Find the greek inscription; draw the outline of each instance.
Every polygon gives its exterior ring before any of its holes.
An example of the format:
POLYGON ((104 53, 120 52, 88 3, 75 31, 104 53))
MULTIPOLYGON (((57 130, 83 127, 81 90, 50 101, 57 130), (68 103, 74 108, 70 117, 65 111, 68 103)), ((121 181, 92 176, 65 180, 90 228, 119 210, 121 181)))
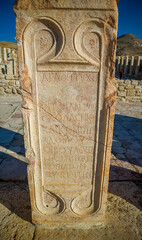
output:
POLYGON ((88 112, 94 110, 95 112, 96 106, 97 105, 90 103, 82 103, 82 104, 74 102, 75 103, 71 102, 63 102, 59 99, 56 99, 46 104, 47 110, 50 111, 56 111, 58 108, 58 112, 59 110, 63 110, 67 112, 69 111, 73 111, 88 112))
POLYGON ((39 73, 40 77, 40 81, 46 81, 51 82, 62 81, 77 82, 81 83, 92 82, 97 81, 97 78, 93 76, 97 76, 95 74, 85 73, 79 73, 81 74, 74 73, 66 74, 68 73, 61 74, 63 73, 54 73, 48 72, 50 73, 45 72, 43 73, 39 73))
POLYGON ((62 121, 69 121, 84 122, 94 122, 95 118, 94 114, 91 114, 85 113, 83 114, 75 114, 77 115, 73 114, 67 115, 62 116, 62 121))
POLYGON ((74 147, 70 146, 72 147, 68 146, 64 147, 65 146, 60 146, 48 145, 47 147, 45 146, 44 148, 46 152, 46 153, 59 154, 66 154, 64 153, 71 154, 92 154, 94 149, 94 147, 90 146, 89 148, 88 146, 82 147, 74 147))
POLYGON ((86 128, 79 126, 74 126, 72 130, 72 132, 70 129, 66 129, 66 131, 63 126, 59 125, 61 126, 57 125, 52 125, 54 126, 51 126, 50 130, 54 132, 63 136, 66 134, 71 134, 71 132, 82 135, 92 135, 90 134, 94 133, 94 129, 93 127, 87 128, 86 128))
MULTIPOLYGON (((64 122, 68 121, 71 122, 75 122, 79 124, 80 123, 94 123, 95 119, 95 115, 92 113, 81 113, 83 114, 79 113, 71 113, 67 115, 68 114, 59 113, 55 111, 54 114, 54 116, 49 116, 52 118, 56 118, 61 120, 60 121, 64 122)), ((43 116, 40 117, 43 118, 43 121, 45 117, 46 119, 46 116, 44 117, 45 116, 41 117, 43 116)), ((50 113, 48 114, 50 115, 50 113)))
POLYGON ((43 173, 43 180, 44 184, 56 183, 58 177, 59 184, 64 184, 65 181, 73 184, 78 182, 87 183, 92 181, 92 170, 94 147, 95 126, 96 118, 96 106, 98 78, 98 73, 89 73, 63 72, 38 72, 39 96, 39 101, 40 133, 42 149, 42 158, 44 169, 42 169, 43 173), (46 100, 42 95, 45 91, 46 100), (82 89, 79 87, 81 83, 82 89), (53 94, 53 89, 56 94, 53 94), (85 94, 87 90, 88 94, 85 94))
POLYGON ((71 178, 82 179, 90 179, 92 175, 91 171, 85 171, 85 170, 81 172, 77 171, 73 171, 69 170, 71 171, 59 171, 61 172, 55 171, 47 171, 47 173, 46 173, 49 179, 50 177, 52 180, 56 179, 56 176, 64 178, 63 183, 65 183, 65 179, 69 178, 73 179, 71 178))
POLYGON ((52 161, 54 162, 48 166, 48 170, 66 170, 75 169, 79 169, 83 170, 81 169, 86 169, 86 163, 78 163, 72 162, 74 163, 70 162, 66 163, 61 163, 57 161, 57 162, 52 161))

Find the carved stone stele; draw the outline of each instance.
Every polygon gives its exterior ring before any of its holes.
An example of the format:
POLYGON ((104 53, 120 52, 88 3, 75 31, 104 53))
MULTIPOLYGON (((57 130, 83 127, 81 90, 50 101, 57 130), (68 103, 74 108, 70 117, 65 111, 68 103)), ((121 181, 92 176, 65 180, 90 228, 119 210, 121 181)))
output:
POLYGON ((29 160, 28 169, 28 179, 30 191, 32 214, 32 218, 34 223, 46 224, 50 227, 59 227, 88 228, 95 224, 103 224, 106 205, 108 185, 110 158, 113 128, 115 98, 116 88, 114 78, 115 50, 116 46, 117 18, 117 5, 116 0, 75 0, 17 0, 14 6, 14 10, 16 14, 16 27, 21 81, 23 96, 22 107, 23 113, 26 156, 29 160))

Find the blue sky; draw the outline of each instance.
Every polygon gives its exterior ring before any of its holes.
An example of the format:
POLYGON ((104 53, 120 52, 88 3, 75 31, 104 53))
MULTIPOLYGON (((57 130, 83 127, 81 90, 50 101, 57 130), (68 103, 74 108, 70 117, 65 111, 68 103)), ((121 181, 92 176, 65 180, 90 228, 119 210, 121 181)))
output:
POLYGON ((140 38, 141 40, 142 38, 142 0, 119 0, 118 5, 119 14, 118 25, 118 36, 120 36, 127 33, 131 33, 140 38))
MULTIPOLYGON (((119 14, 118 35, 119 36, 120 36, 127 33, 131 33, 142 39, 142 0, 120 0, 118 4, 119 14)), ((16 42, 15 39, 16 34, 15 27, 15 16, 13 10, 13 5, 15 0, 0 0, 0 41, 16 42)))

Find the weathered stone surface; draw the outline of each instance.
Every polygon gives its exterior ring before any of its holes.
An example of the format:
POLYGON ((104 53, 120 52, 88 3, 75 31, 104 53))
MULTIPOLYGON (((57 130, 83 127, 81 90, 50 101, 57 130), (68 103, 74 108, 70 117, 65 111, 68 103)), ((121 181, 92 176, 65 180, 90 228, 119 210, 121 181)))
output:
POLYGON ((139 81, 137 80, 132 80, 132 85, 138 85, 139 81))
POLYGON ((124 90, 124 86, 120 86, 119 85, 118 90, 123 91, 124 90))
POLYGON ((126 85, 130 85, 131 84, 131 80, 126 80, 125 83, 126 85))
POLYGON ((5 89, 5 93, 11 94, 12 92, 12 88, 8 88, 10 87, 6 88, 5 89))
POLYGON ((117 95, 121 97, 125 97, 126 96, 126 92, 122 91, 124 92, 117 92, 117 95))
POLYGON ((127 92, 127 96, 134 96, 135 94, 135 90, 128 90, 127 92))
POLYGON ((18 94, 21 94, 21 92, 22 94, 21 89, 16 88, 18 94))
POLYGON ((125 89, 129 90, 134 89, 134 86, 132 85, 126 85, 125 89))
MULTIPOLYGON (((20 10, 20 9, 24 10, 33 9, 61 9, 59 8, 68 9, 105 9, 114 10, 115 6, 116 8, 115 1, 110 0, 106 1, 107 0, 102 0, 101 2, 97 1, 90 2, 89 0, 75 1, 71 0, 66 1, 62 0, 55 1, 51 0, 46 1, 40 0, 19 0, 18 1, 16 0, 14 7, 16 9, 20 10)), ((118 0, 117 1, 118 3, 118 0)))
POLYGON ((0 87, 0 95, 5 95, 5 93, 3 87, 0 87))
POLYGON ((16 90, 13 86, 12 91, 12 93, 15 94, 18 92, 16 90))
POLYGON ((103 223, 106 204, 109 170, 109 164, 111 149, 113 127, 116 86, 114 78, 115 51, 116 45, 117 19, 117 5, 115 0, 91 1, 83 1, 79 0, 75 1, 70 0, 66 1, 19 1, 15 2, 16 23, 19 58, 20 72, 22 76, 21 83, 23 91, 23 99, 22 106, 25 130, 25 136, 26 156, 29 160, 28 171, 28 177, 31 197, 32 213, 33 222, 46 224, 50 227, 66 227, 89 228, 91 225, 103 223))
POLYGON ((124 101, 135 102, 142 102, 142 91, 141 80, 132 80, 132 81, 127 79, 123 80, 118 80, 116 77, 117 85, 117 99, 122 101, 126 100, 124 101))

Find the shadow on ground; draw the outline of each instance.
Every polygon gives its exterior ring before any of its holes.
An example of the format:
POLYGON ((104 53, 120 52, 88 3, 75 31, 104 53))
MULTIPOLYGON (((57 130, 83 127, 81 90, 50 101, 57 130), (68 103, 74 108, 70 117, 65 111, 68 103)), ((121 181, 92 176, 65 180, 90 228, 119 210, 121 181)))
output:
MULTIPOLYGON (((0 146, 4 147, 5 149, 10 150, 14 152, 19 154, 20 155, 25 156, 24 139, 23 135, 21 134, 8 129, 0 127, 0 146)), ((2 151, 0 155, 1 157, 2 153, 2 151)))
POLYGON ((7 181, 22 181, 26 180, 27 176, 27 164, 28 163, 24 162, 25 158, 25 152, 23 135, 19 133, 17 133, 11 130, 4 128, 0 128, 0 149, 1 147, 0 156, 0 180, 7 181))
MULTIPOLYGON (((112 148, 112 154, 119 160, 131 163, 134 167, 142 167, 142 119, 116 114, 115 116, 114 127, 113 139, 112 148)), ((138 172, 140 171, 140 168, 137 168, 138 172)))
MULTIPOLYGON (((120 165, 111 165, 110 176, 114 175, 109 185, 109 192, 122 198, 134 205, 138 208, 142 210, 142 204, 138 198, 137 200, 137 192, 133 191, 133 196, 131 187, 126 189, 125 188, 125 182, 132 181, 134 186, 137 185, 141 192, 142 184, 142 180, 139 168, 134 167, 142 167, 142 149, 141 145, 142 139, 142 119, 134 118, 116 114, 115 119, 112 152, 115 157, 114 161, 125 162, 132 165, 134 170, 128 169, 120 165), (118 177, 123 175, 126 176, 125 180, 118 177), (129 174, 134 177, 127 180, 129 174), (115 179, 116 173, 117 171, 117 176, 115 179)), ((7 153, 1 153, 0 158, 1 158, 0 163, 0 203, 7 207, 11 211, 18 215, 21 218, 28 221, 31 221, 31 210, 29 192, 28 184, 26 180, 26 172, 27 164, 14 157, 7 153)), ((24 157, 23 135, 14 132, 7 129, 1 128, 0 134, 1 146, 9 151, 10 150, 24 157)))
MULTIPOLYGON (((127 80, 125 79, 132 80, 130 79, 137 80, 141 80, 141 77, 129 76, 123 74, 121 80, 127 80)), ((115 76, 115 78, 119 79, 120 81, 120 78, 118 72, 115 76)))

